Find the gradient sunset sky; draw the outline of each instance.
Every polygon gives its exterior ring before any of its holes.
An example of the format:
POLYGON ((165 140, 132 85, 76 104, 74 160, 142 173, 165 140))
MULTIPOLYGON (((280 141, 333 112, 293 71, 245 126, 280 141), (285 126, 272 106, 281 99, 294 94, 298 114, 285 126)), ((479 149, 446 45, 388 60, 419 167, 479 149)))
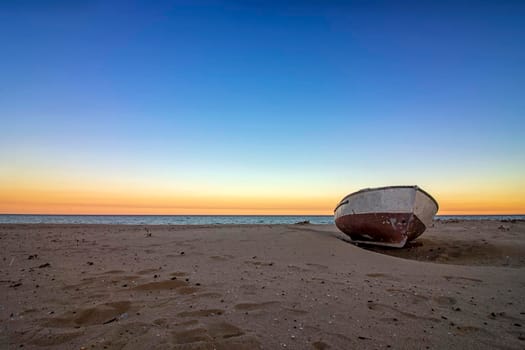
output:
POLYGON ((63 1, 0 1, 0 213, 113 214, 330 214, 342 196, 362 188, 389 185, 418 184, 440 202, 440 214, 525 214, 525 1, 63 1))

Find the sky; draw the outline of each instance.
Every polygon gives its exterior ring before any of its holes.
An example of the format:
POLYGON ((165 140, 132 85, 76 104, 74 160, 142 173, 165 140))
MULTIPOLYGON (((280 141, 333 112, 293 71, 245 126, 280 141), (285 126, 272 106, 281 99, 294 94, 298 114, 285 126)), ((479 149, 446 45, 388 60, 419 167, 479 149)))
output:
POLYGON ((331 214, 339 199, 362 188, 392 185, 418 185, 434 196, 440 205, 439 214, 525 214, 525 1, 134 1, 34 1, 0 2, 0 214, 331 214))

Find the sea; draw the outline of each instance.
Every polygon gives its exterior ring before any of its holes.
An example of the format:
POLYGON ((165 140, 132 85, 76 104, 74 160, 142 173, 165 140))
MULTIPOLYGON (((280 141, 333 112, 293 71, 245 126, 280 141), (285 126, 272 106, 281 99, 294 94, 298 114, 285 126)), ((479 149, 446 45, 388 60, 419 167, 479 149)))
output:
MULTIPOLYGON (((263 225, 274 224, 293 224, 306 221, 312 224, 334 224, 334 217, 330 215, 301 216, 281 215, 42 215, 0 214, 0 224, 108 224, 141 225, 212 225, 235 224, 259 224, 263 225)), ((525 215, 436 215, 435 220, 493 220, 497 221, 508 220, 525 220, 525 215)))

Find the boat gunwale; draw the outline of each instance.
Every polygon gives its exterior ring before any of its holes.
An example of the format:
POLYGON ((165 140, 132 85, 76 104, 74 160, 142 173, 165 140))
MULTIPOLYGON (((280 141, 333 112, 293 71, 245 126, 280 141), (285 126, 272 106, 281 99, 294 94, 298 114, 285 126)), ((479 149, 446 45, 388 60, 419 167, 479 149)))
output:
POLYGON ((388 186, 373 188, 367 188, 351 193, 347 195, 342 199, 341 200, 334 210, 334 213, 341 206, 348 203, 348 199, 352 196, 361 193, 374 191, 397 188, 412 188, 423 193, 433 201, 437 208, 436 213, 439 209, 439 205, 437 201, 427 192, 416 185, 394 185, 392 186, 388 186))

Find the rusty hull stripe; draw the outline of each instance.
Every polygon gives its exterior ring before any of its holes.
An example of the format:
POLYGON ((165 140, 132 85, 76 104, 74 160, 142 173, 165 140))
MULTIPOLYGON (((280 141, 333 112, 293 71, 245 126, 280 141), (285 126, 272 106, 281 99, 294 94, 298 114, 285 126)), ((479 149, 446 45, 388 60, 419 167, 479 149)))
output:
POLYGON ((414 239, 424 232, 426 228, 424 224, 412 213, 368 213, 366 214, 352 214, 339 217, 335 220, 336 226, 353 240, 360 241, 387 243, 398 244, 404 241, 406 236, 407 242, 414 239))

